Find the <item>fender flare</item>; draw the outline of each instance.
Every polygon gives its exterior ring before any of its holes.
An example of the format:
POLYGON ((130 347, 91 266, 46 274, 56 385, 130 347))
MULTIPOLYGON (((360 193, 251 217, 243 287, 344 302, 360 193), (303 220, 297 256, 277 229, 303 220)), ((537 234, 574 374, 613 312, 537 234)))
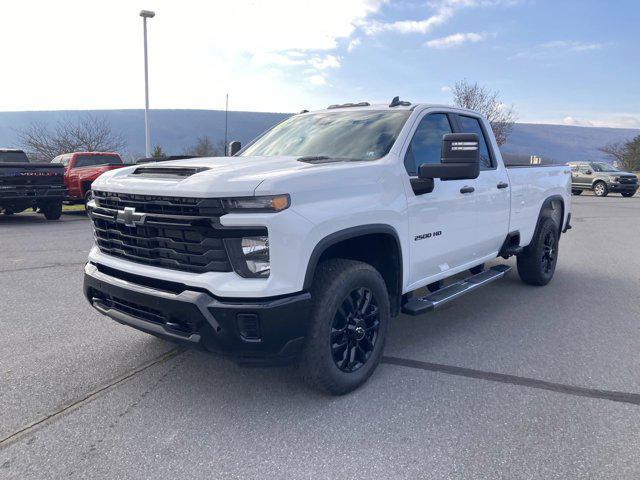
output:
POLYGON ((560 237, 563 230, 564 225, 565 221, 565 203, 564 199, 561 195, 555 194, 557 195, 552 195, 545 199, 541 206, 536 225, 534 232, 534 236, 538 229, 541 221, 543 217, 543 213, 545 209, 550 208, 553 201, 559 201, 561 208, 561 215, 559 225, 559 231, 558 233, 560 237))
POLYGON ((385 224, 369 224, 352 227, 335 232, 325 237, 317 243, 312 252, 308 262, 304 280, 303 289, 307 290, 311 288, 318 262, 323 253, 330 247, 343 241, 362 236, 373 234, 384 234, 391 235, 395 240, 398 252, 398 265, 399 271, 397 288, 400 295, 402 291, 403 273, 403 267, 402 246, 397 231, 389 225, 385 224))

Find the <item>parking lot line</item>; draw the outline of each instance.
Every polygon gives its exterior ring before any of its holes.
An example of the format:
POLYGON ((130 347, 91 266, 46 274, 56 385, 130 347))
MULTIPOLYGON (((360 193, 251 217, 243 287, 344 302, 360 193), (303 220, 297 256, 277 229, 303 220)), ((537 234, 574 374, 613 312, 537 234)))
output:
POLYGON ((531 378, 454 366, 395 357, 385 356, 381 362, 387 364, 459 376, 539 389, 576 396, 608 400, 610 401, 640 405, 640 394, 589 388, 552 382, 531 378))
POLYGON ((115 388, 140 373, 154 366, 161 364, 183 352, 183 348, 175 348, 165 353, 158 357, 147 362, 124 374, 96 388, 85 396, 66 405, 54 412, 23 427, 0 440, 0 450, 14 443, 24 436, 30 434, 36 429, 54 421, 59 418, 91 402, 101 395, 115 388))

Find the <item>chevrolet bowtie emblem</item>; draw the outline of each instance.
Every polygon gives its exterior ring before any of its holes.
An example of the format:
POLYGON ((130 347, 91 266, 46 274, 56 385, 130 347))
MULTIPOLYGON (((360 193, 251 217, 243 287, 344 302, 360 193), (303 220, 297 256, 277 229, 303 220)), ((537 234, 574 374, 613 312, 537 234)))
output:
POLYGON ((146 214, 142 213, 137 213, 133 207, 125 207, 124 210, 119 210, 117 213, 117 222, 123 223, 127 226, 134 227, 138 225, 144 224, 146 214))

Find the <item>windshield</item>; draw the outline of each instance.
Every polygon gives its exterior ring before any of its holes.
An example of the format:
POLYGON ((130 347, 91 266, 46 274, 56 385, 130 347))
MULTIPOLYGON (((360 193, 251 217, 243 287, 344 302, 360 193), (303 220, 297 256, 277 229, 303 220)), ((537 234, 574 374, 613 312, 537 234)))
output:
POLYGON ((0 163, 6 163, 15 162, 24 163, 28 163, 29 161, 26 155, 23 151, 0 151, 0 163))
POLYGON ((74 167, 77 168, 82 167, 103 165, 114 164, 121 164, 123 163, 120 157, 116 155, 77 155, 75 160, 74 167))
POLYGON ((620 170, 611 165, 606 163, 602 163, 598 162, 599 163, 592 163, 592 166, 595 172, 620 172, 620 170))
POLYGON ((374 160, 382 157, 388 153, 411 112, 406 110, 398 111, 369 111, 325 112, 291 117, 273 128, 245 149, 240 156, 317 156, 355 160, 374 160))

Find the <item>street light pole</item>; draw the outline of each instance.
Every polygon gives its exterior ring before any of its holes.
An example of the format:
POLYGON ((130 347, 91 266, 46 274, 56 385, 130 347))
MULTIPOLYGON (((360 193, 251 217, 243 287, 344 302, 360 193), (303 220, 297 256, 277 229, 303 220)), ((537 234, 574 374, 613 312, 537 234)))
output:
POLYGON ((146 157, 151 157, 151 152, 150 130, 149 121, 149 100, 148 77, 148 65, 147 42, 147 18, 152 18, 155 16, 155 12, 146 10, 141 10, 140 15, 143 19, 144 50, 144 64, 145 86, 145 109, 144 113, 145 125, 145 141, 146 157))

